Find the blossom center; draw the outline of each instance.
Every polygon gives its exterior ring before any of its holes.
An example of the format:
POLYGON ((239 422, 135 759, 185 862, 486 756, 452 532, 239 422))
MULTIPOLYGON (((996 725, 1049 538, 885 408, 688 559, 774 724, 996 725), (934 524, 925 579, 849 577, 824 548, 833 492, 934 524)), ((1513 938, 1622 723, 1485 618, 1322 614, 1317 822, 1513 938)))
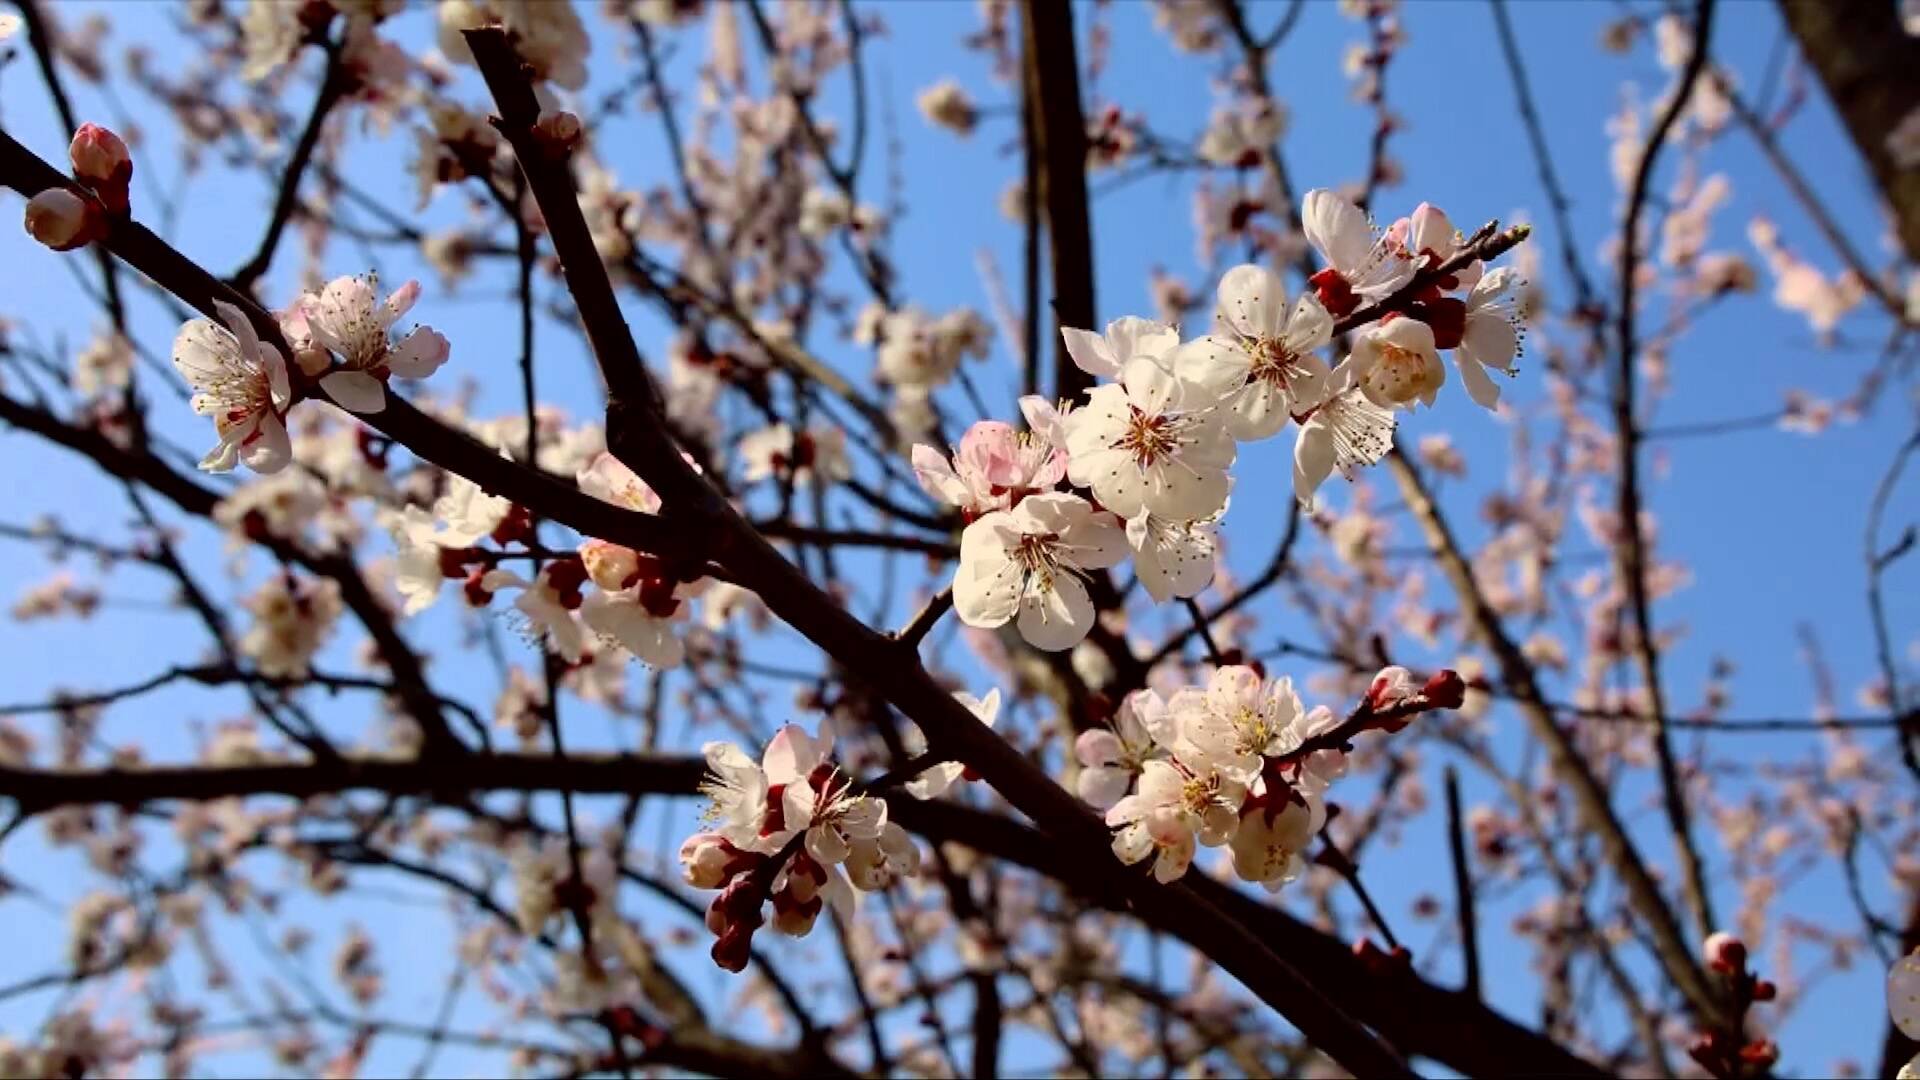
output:
POLYGON ((1129 406, 1130 412, 1125 432, 1115 446, 1128 452, 1140 468, 1150 467, 1162 458, 1171 457, 1180 445, 1179 425, 1175 418, 1162 414, 1149 414, 1134 406, 1129 406))
POLYGON ((1428 378, 1426 358, 1418 351, 1390 342, 1382 342, 1379 347, 1379 358, 1371 377, 1372 385, 1385 396, 1396 403, 1404 403, 1413 399, 1427 389, 1428 378))
POLYGON ((1270 337, 1262 337, 1251 342, 1248 351, 1253 361, 1248 378, 1282 389, 1287 387, 1297 365, 1299 357, 1278 339, 1270 337))

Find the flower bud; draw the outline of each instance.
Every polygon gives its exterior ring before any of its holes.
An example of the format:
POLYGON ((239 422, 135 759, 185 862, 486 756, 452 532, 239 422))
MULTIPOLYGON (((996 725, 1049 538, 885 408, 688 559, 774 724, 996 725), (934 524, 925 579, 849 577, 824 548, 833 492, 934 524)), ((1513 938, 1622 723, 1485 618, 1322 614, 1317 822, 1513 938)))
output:
POLYGON ((734 924, 720 935, 711 949, 711 957, 718 966, 726 970, 737 973, 744 970, 749 960, 753 933, 756 925, 734 924))
POLYGON ((547 109, 540 113, 532 129, 533 136, 548 154, 557 159, 564 159, 580 141, 583 127, 578 116, 568 111, 547 109))
POLYGON ((1747 953, 1744 942, 1726 931, 1719 931, 1707 936, 1703 946, 1704 956, 1710 968, 1724 974, 1737 974, 1745 970, 1747 953))
POLYGON ((70 144, 70 157, 75 177, 95 190, 109 209, 117 213, 125 213, 128 202, 128 188, 133 167, 130 154, 124 141, 112 131, 92 123, 85 123, 75 134, 70 144))
POLYGON ((81 247, 98 238, 101 233, 100 215, 96 205, 64 188, 57 187, 47 189, 32 197, 27 204, 24 217, 24 229, 37 241, 56 251, 66 251, 81 247))
POLYGON ((1366 702, 1368 709, 1375 713, 1384 713, 1399 705, 1412 695, 1415 689, 1412 675, 1405 667, 1394 665, 1382 669, 1374 678, 1367 693, 1366 702))
POLYGON ((691 886, 704 889, 715 889, 724 886, 746 861, 738 857, 743 854, 723 837, 713 832, 700 832, 691 836, 684 842, 679 854, 683 869, 683 879, 691 886))
POLYGON ((1463 705, 1467 688, 1465 682, 1458 673, 1450 669, 1443 669, 1432 676, 1424 686, 1422 692, 1432 708, 1458 709, 1463 705))

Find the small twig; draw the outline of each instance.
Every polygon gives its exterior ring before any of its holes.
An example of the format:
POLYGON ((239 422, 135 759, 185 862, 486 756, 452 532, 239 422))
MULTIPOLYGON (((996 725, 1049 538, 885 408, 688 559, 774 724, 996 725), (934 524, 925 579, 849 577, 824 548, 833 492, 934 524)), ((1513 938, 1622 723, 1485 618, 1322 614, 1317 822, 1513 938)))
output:
POLYGON ((1360 880, 1358 868, 1335 843, 1328 832, 1324 831, 1320 834, 1323 846, 1315 861, 1335 871, 1348 883, 1376 928, 1391 949, 1400 949, 1400 944, 1383 915, 1360 880))
POLYGON ((903 629, 896 633, 895 639, 910 647, 917 647, 951 607, 954 601, 953 590, 950 585, 931 598, 903 629))
POLYGON ((1465 992, 1477 1000, 1482 997, 1481 974, 1474 887, 1466 848, 1457 771, 1449 764, 1444 770, 1444 779, 1449 843, 1456 897, 1456 916, 1459 928, 1463 958, 1465 992))

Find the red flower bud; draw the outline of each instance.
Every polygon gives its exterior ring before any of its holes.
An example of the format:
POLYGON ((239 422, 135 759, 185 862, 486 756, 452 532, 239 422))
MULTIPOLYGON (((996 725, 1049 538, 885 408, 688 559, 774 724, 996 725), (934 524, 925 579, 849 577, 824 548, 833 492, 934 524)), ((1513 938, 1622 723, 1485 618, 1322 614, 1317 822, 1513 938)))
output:
POLYGON ((1444 669, 1432 675, 1421 691, 1433 708, 1458 709, 1463 705, 1466 688, 1466 682, 1452 669, 1444 669))
POLYGON ((1746 969, 1747 949, 1740 939, 1725 931, 1719 931, 1708 936, 1703 945, 1703 954, 1710 968, 1717 972, 1730 975, 1739 974, 1746 969))

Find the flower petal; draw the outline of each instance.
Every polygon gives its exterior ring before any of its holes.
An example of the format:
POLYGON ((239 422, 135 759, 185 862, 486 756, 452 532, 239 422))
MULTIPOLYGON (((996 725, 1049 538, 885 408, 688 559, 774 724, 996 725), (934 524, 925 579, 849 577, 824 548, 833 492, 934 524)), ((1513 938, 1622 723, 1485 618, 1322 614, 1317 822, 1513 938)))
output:
POLYGON ((332 373, 321 378, 320 388, 334 404, 352 413, 370 415, 383 411, 386 405, 386 387, 376 378, 362 371, 345 370, 332 373))

